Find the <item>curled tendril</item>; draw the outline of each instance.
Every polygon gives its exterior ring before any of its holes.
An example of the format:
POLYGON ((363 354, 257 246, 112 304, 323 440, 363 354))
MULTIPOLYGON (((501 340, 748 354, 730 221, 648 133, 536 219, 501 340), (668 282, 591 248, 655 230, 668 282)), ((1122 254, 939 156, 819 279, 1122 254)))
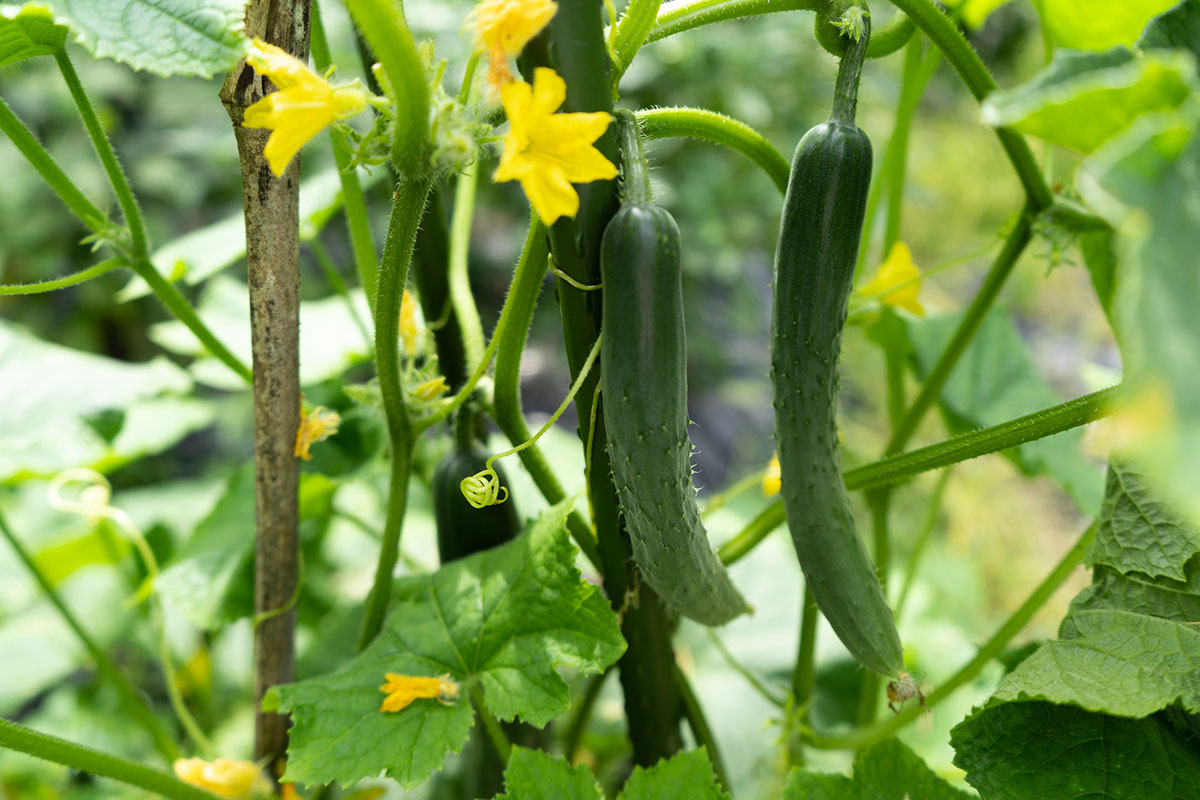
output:
POLYGON ((460 489, 464 497, 472 507, 479 509, 489 506, 504 503, 508 497, 508 489, 500 485, 498 476, 494 469, 489 466, 480 472, 462 479, 460 483, 460 489))

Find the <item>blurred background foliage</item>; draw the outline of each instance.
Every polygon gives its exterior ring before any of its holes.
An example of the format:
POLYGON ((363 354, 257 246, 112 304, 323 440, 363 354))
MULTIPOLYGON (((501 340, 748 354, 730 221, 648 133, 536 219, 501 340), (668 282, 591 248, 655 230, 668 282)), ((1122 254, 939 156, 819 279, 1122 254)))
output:
MULTIPOLYGON (((0 498, 14 527, 90 630, 162 709, 165 694, 141 606, 129 600, 141 577, 128 549, 107 525, 53 511, 45 503, 46 480, 62 467, 89 464, 109 473, 115 500, 144 530, 165 569, 159 587, 168 601, 170 640, 185 695, 225 755, 246 756, 251 739, 249 590, 253 508, 249 395, 216 371, 190 362, 196 345, 175 329, 154 297, 125 298, 129 274, 117 271, 73 289, 32 297, 0 297, 0 453, 0 498), (54 399, 54 414, 18 415, 54 399)), ((773 452, 768 353, 770 278, 781 197, 768 179, 743 157, 692 140, 662 140, 649 147, 658 202, 674 214, 683 234, 692 433, 701 502, 764 465, 773 452)), ((1010 459, 994 456, 954 468, 933 521, 930 541, 900 626, 932 683, 965 660, 1071 543, 1099 499, 1100 465, 1077 432, 1010 459)), ((354 636, 356 608, 370 586, 383 502, 379 423, 341 390, 370 377, 362 333, 305 246, 302 324, 314 350, 303 349, 308 399, 343 412, 344 428, 303 467, 305 588, 300 607, 301 677, 334 668, 354 636)), ((918 367, 980 282, 1023 195, 1010 167, 957 76, 943 63, 925 91, 912 134, 901 232, 923 272, 951 264, 922 283, 927 318, 906 317, 918 367)), ((1112 338, 1074 245, 1038 240, 1018 265, 993 323, 960 369, 965 376, 942 420, 930 416, 916 444, 977 424, 993 423, 1110 384, 1120 368, 1112 338), (1018 396, 971 382, 972 367, 1000 358, 1030 391, 1018 396)), ((241 213, 235 141, 213 80, 151 77, 73 49, 72 55, 143 205, 157 247, 241 213)), ((685 105, 722 111, 757 128, 788 157, 803 132, 827 117, 836 62, 811 38, 812 14, 795 12, 699 29, 646 47, 622 81, 622 104, 632 108, 685 105)), ((116 700, 6 545, 0 545, 0 713, 52 733, 146 760, 155 758, 147 736, 119 719, 116 700)), ((713 719, 739 797, 769 797, 782 777, 780 712, 748 688, 703 629, 683 623, 679 650, 713 719)), ((11 144, 0 140, 0 282, 37 281, 74 271, 97 261, 76 224, 11 144)), ((758 612, 721 630, 720 637, 743 665, 769 680, 786 683, 795 653, 800 575, 785 534, 779 531, 732 571, 758 612)), ((65 89, 50 59, 33 59, 0 70, 0 93, 94 201, 116 206, 65 89)), ((527 221, 524 199, 514 184, 481 183, 471 254, 472 279, 487 331, 494 324, 527 221)), ((882 354, 858 324, 844 336, 842 434, 848 464, 874 459, 887 441, 882 354)), ((1003 87, 1024 81, 1047 61, 1034 10, 1021 1, 1002 6, 969 36, 1003 87)), ((524 363, 524 398, 534 418, 556 407, 569 383, 553 293, 544 291, 524 363)), ((0 797, 82 798, 135 796, 12 753, 0 751, 0 797)), ((433 39, 453 94, 465 62, 467 0, 408 0, 405 9, 418 35, 433 39)), ((184 289, 234 350, 246 350, 244 276, 233 258, 219 276, 184 289)), ((946 731, 995 687, 997 665, 904 735, 932 766, 953 777, 946 731)), ((893 126, 902 55, 866 65, 858 120, 875 144, 877 165, 893 126)), ((821 721, 848 718, 858 686, 844 651, 828 630, 819 640, 821 721)), ((930 474, 899 489, 893 507, 896 577, 919 537, 938 478, 930 474)), ((600 774, 621 768, 620 689, 610 680, 585 745, 600 774)), ((403 542, 406 571, 437 565, 426 487, 417 484, 403 542)), ((325 189, 309 221, 343 280, 355 284, 345 225, 325 189)), ((341 78, 363 74, 347 18, 337 3, 321 4, 341 78)), ((580 456, 569 414, 545 444, 569 491, 581 486, 580 456)), ((709 524, 717 544, 735 534, 764 504, 756 488, 733 499, 709 524)), ((545 504, 512 458, 513 497, 526 517, 545 504)), ((1042 611, 1026 637, 1047 637, 1083 576, 1042 611)), ((377 240, 381 239, 391 190, 385 177, 370 188, 377 240)), ((418 473, 425 482, 448 441, 445 436, 421 443, 418 473)), ((303 152, 305 177, 331 168, 330 150, 319 141, 303 152)), ((864 280, 882 260, 880 224, 867 254, 864 280)), ((843 768, 845 756, 817 754, 815 767, 843 768)), ((1055 175, 1069 175, 1073 157, 1054 152, 1055 175)))

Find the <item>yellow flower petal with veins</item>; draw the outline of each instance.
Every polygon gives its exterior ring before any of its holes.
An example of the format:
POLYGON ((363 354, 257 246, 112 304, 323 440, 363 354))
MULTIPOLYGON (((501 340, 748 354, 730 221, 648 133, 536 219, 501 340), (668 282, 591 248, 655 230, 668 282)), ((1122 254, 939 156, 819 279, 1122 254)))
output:
POLYGON ((263 151, 272 171, 277 177, 281 176, 291 160, 306 143, 324 128, 337 120, 352 117, 367 107, 367 92, 356 83, 335 88, 303 63, 282 49, 256 38, 247 56, 247 62, 260 74, 270 79, 280 89, 249 106, 244 113, 243 128, 269 128, 272 132, 263 151))
POLYGON ((502 102, 510 124, 510 131, 505 135, 500 163, 493 177, 496 182, 519 180, 532 206, 547 226, 562 216, 574 217, 579 207, 578 195, 572 184, 611 179, 617 176, 617 168, 592 145, 608 128, 612 116, 605 112, 555 114, 567 96, 565 82, 553 69, 537 68, 532 86, 523 82, 510 82, 501 89, 502 102))
POLYGON ((918 316, 924 316, 925 311, 918 299, 920 288, 920 271, 913 262, 911 252, 904 242, 897 241, 893 246, 886 260, 879 268, 872 280, 857 291, 862 296, 879 296, 880 303, 907 310, 918 316))
POLYGON ((779 493, 781 489, 781 468, 777 453, 773 455, 763 475, 762 484, 763 495, 766 497, 771 497, 779 493))
POLYGON ((399 712, 418 699, 436 699, 444 705, 453 705, 459 696, 460 689, 459 684, 451 679, 448 673, 438 677, 428 677, 410 676, 393 673, 385 673, 385 685, 380 686, 380 691, 388 693, 379 710, 383 712, 399 712))
POLYGON ((252 762, 224 758, 219 758, 211 762, 198 758, 178 759, 172 764, 175 774, 184 782, 207 790, 221 797, 245 799, 273 794, 271 782, 258 766, 252 762))
POLYGON ((477 51, 487 53, 489 66, 488 81, 493 87, 499 88, 513 79, 508 67, 508 59, 519 55, 527 43, 546 26, 558 10, 557 4, 551 0, 483 0, 471 13, 467 21, 467 27, 475 31, 477 38, 477 51))

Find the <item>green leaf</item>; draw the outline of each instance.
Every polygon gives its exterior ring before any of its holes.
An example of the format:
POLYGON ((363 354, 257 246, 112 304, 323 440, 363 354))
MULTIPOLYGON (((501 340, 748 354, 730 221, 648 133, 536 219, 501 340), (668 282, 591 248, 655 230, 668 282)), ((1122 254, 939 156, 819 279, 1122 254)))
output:
MULTIPOLYGON (((953 434, 1003 422, 1062 402, 1062 398, 1039 373, 1007 311, 999 308, 990 311, 942 390, 941 403, 953 434)), ((1048 474, 1054 477, 1084 513, 1094 513, 1101 504, 1102 474, 1081 454, 1082 431, 1074 430, 1024 445, 1005 454, 1014 459, 1024 473, 1030 475, 1048 474)), ((923 375, 932 367, 962 316, 955 314, 908 322, 909 336, 915 352, 918 372, 923 375)))
POLYGON ((1125 575, 1106 567, 1098 566, 1094 569, 1092 586, 1086 587, 1072 602, 1070 612, 1095 609, 1121 609, 1183 623, 1200 622, 1200 561, 1192 561, 1186 582, 1163 579, 1153 579, 1134 573, 1125 575))
POLYGON ((1083 234, 1078 239, 1079 247, 1099 302, 1106 316, 1112 323, 1112 306, 1117 265, 1115 234, 1110 230, 1083 234))
MULTIPOLYGON (((604 795, 588 768, 582 764, 570 767, 563 759, 538 751, 514 746, 505 774, 505 794, 496 796, 493 800, 602 800, 604 795)), ((718 787, 714 770, 704 747, 661 760, 651 768, 636 767, 619 796, 620 800, 729 800, 729 796, 718 787)))
POLYGON ((1064 47, 1082 50, 1105 50, 1115 45, 1132 45, 1152 18, 1173 7, 1178 0, 1139 0, 1135 3, 1128 0, 1040 0, 1037 6, 1042 16, 1043 25, 1055 42, 1064 47))
POLYGON ((1089 610, 1072 613, 1063 621, 1057 641, 1048 642, 1004 678, 993 699, 998 700, 1040 699, 1126 717, 1145 717, 1178 701, 1190 712, 1200 711, 1200 630, 1171 621, 1121 610, 1089 610))
POLYGON ((678 754, 649 768, 636 767, 626 784, 619 800, 677 800, 682 797, 691 800, 730 800, 729 795, 719 787, 715 772, 704 748, 678 754))
POLYGON ((618 658, 625 648, 613 611, 597 589, 581 581, 565 526, 571 500, 548 509, 522 536, 510 543, 448 564, 434 574, 398 580, 389 618, 377 639, 337 674, 276 688, 264 700, 264 707, 289 712, 293 715, 286 779, 310 784, 337 781, 345 785, 384 770, 408 789, 419 784, 442 765, 447 753, 460 751, 467 740, 474 714, 465 699, 474 683, 481 687, 487 707, 502 720, 520 719, 539 728, 569 708, 568 687, 555 669, 566 665, 586 674, 599 672, 618 658), (418 676, 449 675, 462 686, 462 700, 453 707, 422 699, 397 714, 378 711, 384 696, 378 691, 387 672, 418 676))
POLYGON ((1126 133, 1106 145, 1081 164, 1076 182, 1082 198, 1117 230, 1117 267, 1113 319, 1133 408, 1125 417, 1137 434, 1122 444, 1125 456, 1137 463, 1154 489, 1193 522, 1200 522, 1200 495, 1194 489, 1200 482, 1200 326, 1195 325, 1195 303, 1200 294, 1200 272, 1196 268, 1195 231, 1200 229, 1200 119, 1182 110, 1143 117, 1126 133), (1140 418, 1134 409, 1143 402, 1148 410, 1140 418))
POLYGON ((1196 59, 1200 62, 1200 0, 1184 0, 1172 9, 1153 19, 1136 43, 1138 47, 1144 49, 1182 49, 1190 51, 1196 59))
POLYGON ((254 463, 247 463, 230 477, 224 494, 211 511, 197 526, 189 540, 182 546, 170 563, 160 574, 156 582, 156 589, 173 602, 192 623, 205 630, 213 630, 230 619, 224 610, 226 598, 234 588, 235 581, 252 558, 254 550, 256 508, 254 463))
MULTIPOLYGON (((180 281, 189 286, 200 284, 241 259, 245 253, 245 218, 241 211, 169 242, 151 254, 151 262, 163 277, 173 282, 180 281)), ((300 241, 309 241, 316 238, 328 220, 341 208, 343 201, 337 168, 331 168, 301 181, 299 201, 300 241)), ((120 303, 150 294, 149 285, 135 274, 116 297, 120 303)), ((376 184, 387 174, 385 170, 368 171, 360 169, 357 175, 364 190, 376 184)))
POLYGON ((925 800, 969 800, 971 795, 953 787, 933 772, 921 759, 899 740, 887 739, 874 745, 855 759, 852 777, 806 771, 796 768, 790 773, 783 795, 783 800, 903 800, 910 797, 925 800))
MULTIPOLYGON (((309 386, 340 375, 349 367, 368 357, 368 345, 352 316, 344 298, 334 295, 318 300, 302 302, 300 308, 300 378, 303 386, 309 386)), ((251 361, 248 289, 245 283, 220 274, 204 287, 198 308, 201 318, 221 341, 225 342, 232 352, 246 363, 251 361)), ((199 358, 192 368, 197 381, 229 390, 245 389, 245 383, 220 361, 208 355, 194 335, 181 321, 174 320, 151 325, 150 335, 155 342, 169 351, 199 358)), ((361 289, 348 293, 362 320, 371 320, 367 303, 361 289)))
POLYGON ((1127 719, 1091 713, 1075 707, 1039 702, 1012 702, 979 709, 951 731, 951 744, 956 752, 954 764, 967 772, 967 780, 988 800, 1175 800, 1191 796, 1200 784, 1200 755, 1157 718, 1127 719))
POLYGON ((52 55, 64 46, 68 28, 55 23, 52 15, 47 9, 27 4, 14 13, 12 9, 0 9, 0 67, 41 55, 52 55))
MULTIPOLYGON (((6 412, 0 418, 0 482, 9 482, 31 476, 51 476, 68 467, 117 463, 146 453, 148 437, 131 433, 123 442, 119 432, 111 446, 84 420, 110 408, 127 410, 123 428, 130 425, 134 408, 165 394, 181 394, 191 389, 192 381, 185 372, 163 357, 135 365, 47 343, 0 319, 0 405, 6 412)), ((157 445, 171 444, 158 439, 157 445)))
POLYGON ((1011 127, 1024 133, 1085 152, 1090 152, 1125 129, 1140 115, 1176 108, 1190 95, 1196 72, 1192 60, 1178 53, 1156 53, 1137 59, 1126 47, 1118 47, 1102 53, 1082 52, 1058 52, 1049 66, 1028 82, 1011 90, 994 92, 983 102, 983 118, 990 125, 1011 127))
POLYGON ((1106 494, 1091 558, 1093 562, 1106 565, 1123 573, 1139 572, 1152 577, 1161 576, 1181 581, 1185 579, 1185 564, 1200 552, 1200 532, 1182 520, 1173 509, 1153 495, 1144 483, 1144 478, 1130 467, 1112 462, 1108 472, 1106 494))
POLYGON ((602 800, 603 793, 586 765, 581 764, 571 767, 561 758, 554 757, 544 752, 518 747, 514 747, 504 774, 506 793, 495 796, 495 800, 602 800))
POLYGON ((247 41, 242 34, 245 0, 48 0, 55 11, 77 35, 78 40, 97 58, 108 58, 161 76, 186 75, 205 77, 232 69, 245 52, 247 41))

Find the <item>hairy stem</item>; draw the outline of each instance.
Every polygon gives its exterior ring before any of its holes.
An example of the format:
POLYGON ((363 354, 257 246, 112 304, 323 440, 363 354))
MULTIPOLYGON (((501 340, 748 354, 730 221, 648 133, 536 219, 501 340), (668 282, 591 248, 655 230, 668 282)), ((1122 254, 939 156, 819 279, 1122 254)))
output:
POLYGON ((128 265, 123 257, 113 257, 90 267, 60 278, 24 284, 0 285, 0 296, 25 295, 45 293, 74 286, 105 274, 113 270, 128 265))

